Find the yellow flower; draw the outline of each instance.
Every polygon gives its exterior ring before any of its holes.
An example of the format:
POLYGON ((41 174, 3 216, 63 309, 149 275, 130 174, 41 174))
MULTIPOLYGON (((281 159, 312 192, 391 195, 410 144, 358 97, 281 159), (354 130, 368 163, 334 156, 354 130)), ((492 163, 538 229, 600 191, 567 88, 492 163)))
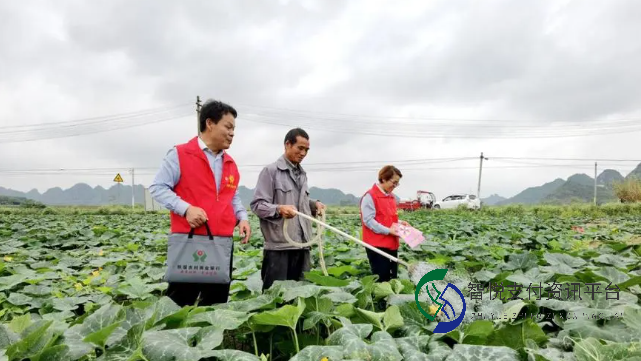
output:
POLYGON ((11 262, 13 258, 9 256, 5 256, 4 259, 5 262, 11 262))
POLYGON ((74 287, 77 289, 75 290, 79 290, 82 289, 83 285, 81 283, 77 283, 75 285, 74 283, 74 287))
POLYGON ((439 308, 435 305, 430 305, 429 308, 429 313, 430 315, 434 315, 438 309, 439 308))
POLYGON ((100 272, 98 271, 94 271, 92 272, 93 276, 97 276, 95 277, 99 276, 100 272))
POLYGON ((324 357, 320 360, 323 361, 328 361, 330 360, 326 357, 324 357))
POLYGON ((104 254, 103 250, 101 249, 98 254, 99 256, 103 256, 104 254))

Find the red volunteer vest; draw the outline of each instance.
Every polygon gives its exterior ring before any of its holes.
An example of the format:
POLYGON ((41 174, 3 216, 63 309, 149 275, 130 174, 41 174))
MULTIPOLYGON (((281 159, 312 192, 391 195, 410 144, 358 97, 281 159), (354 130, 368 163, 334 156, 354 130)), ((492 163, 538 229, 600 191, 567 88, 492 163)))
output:
MULTIPOLYGON (((395 197, 392 195, 385 195, 376 184, 365 194, 370 194, 373 200, 376 211, 375 220, 384 226, 389 227, 394 223, 398 221, 398 217, 395 197)), ((362 234, 364 242, 376 247, 381 247, 395 250, 399 248, 399 241, 398 237, 391 235, 385 235, 376 233, 366 226, 363 221, 363 215, 361 211, 362 234)))
MULTIPOLYGON (((209 228, 214 236, 232 237, 237 221, 232 204, 232 200, 239 183, 240 175, 235 162, 228 154, 224 152, 220 190, 217 194, 215 178, 207 158, 198 143, 198 138, 194 137, 190 142, 176 146, 178 155, 181 177, 174 190, 179 197, 193 206, 202 208, 207 213, 209 228)), ((171 212, 171 233, 189 233, 191 228, 186 218, 171 212)), ((195 230, 193 234, 207 235, 207 231, 204 225, 195 230)))

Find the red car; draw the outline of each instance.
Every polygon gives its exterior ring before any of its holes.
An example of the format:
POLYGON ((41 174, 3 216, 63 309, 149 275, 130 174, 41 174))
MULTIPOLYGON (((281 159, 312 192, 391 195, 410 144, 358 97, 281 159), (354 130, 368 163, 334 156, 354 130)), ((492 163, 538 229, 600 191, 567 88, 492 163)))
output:
POLYGON ((409 211, 413 211, 419 209, 431 209, 436 201, 435 195, 431 192, 419 190, 417 193, 416 199, 409 201, 405 201, 397 203, 397 208, 403 210, 409 211))

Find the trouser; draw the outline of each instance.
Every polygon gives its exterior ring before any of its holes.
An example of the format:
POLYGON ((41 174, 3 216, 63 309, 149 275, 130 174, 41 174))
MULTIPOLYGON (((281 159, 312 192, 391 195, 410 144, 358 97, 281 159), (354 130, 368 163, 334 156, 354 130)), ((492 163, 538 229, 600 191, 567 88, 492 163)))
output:
POLYGON ((309 250, 263 250, 263 259, 261 271, 261 276, 263 283, 262 291, 264 291, 272 286, 273 282, 279 280, 304 280, 303 273, 309 271, 311 267, 309 250))
MULTIPOLYGON (((366 249, 367 255, 369 260, 372 273, 378 275, 378 279, 377 282, 388 282, 392 279, 397 278, 398 267, 397 263, 367 248, 366 249)), ((398 251, 380 247, 375 247, 380 250, 397 258, 398 251)))
MULTIPOLYGON (((196 283, 170 282, 166 294, 170 298, 181 307, 186 306, 195 305, 197 301, 199 306, 209 306, 214 304, 225 303, 228 301, 229 293, 231 282, 226 284, 196 283)), ((230 263, 230 275, 233 275, 233 243, 232 245, 230 263)))

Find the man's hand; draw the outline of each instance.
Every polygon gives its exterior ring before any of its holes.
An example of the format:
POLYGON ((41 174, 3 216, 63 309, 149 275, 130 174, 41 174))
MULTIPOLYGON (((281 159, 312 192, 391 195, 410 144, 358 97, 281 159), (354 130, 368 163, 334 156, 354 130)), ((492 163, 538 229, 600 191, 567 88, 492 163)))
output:
POLYGON ((249 222, 246 220, 241 220, 238 227, 239 227, 239 233, 241 237, 245 236, 241 243, 246 244, 247 243, 249 239, 251 234, 251 230, 249 222))
POLYGON ((296 216, 296 212, 295 214, 296 209, 294 206, 290 205, 279 205, 278 207, 278 211, 280 215, 286 218, 292 218, 296 216))
POLYGON ((326 207, 322 202, 318 201, 316 203, 317 210, 317 214, 320 215, 322 215, 324 212, 326 207))
POLYGON ((208 219, 205 211, 201 208, 197 207, 189 206, 186 212, 186 218, 188 222, 192 228, 197 228, 203 225, 208 219))

